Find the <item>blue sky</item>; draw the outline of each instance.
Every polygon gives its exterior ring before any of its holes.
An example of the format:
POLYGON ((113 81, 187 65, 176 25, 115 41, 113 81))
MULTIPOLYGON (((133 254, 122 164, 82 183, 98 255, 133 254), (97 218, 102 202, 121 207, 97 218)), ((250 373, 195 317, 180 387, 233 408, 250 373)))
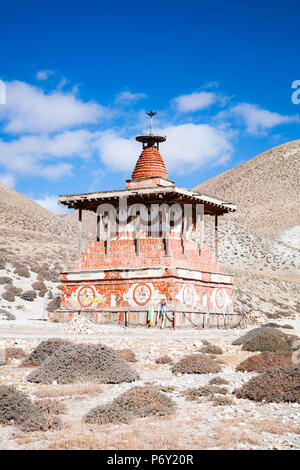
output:
POLYGON ((122 1, 60 0, 12 0, 1 2, 0 57, 0 79, 6 83, 6 104, 0 104, 0 180, 53 210, 57 210, 56 199, 59 194, 123 188, 125 179, 130 176, 141 148, 133 137, 147 130, 146 110, 158 110, 154 123, 154 129, 167 135, 167 142, 160 147, 171 178, 180 186, 189 188, 270 148, 300 136, 300 106, 292 103, 292 81, 300 80, 299 59, 299 22, 300 6, 298 1, 225 1, 203 2, 199 0, 122 1))

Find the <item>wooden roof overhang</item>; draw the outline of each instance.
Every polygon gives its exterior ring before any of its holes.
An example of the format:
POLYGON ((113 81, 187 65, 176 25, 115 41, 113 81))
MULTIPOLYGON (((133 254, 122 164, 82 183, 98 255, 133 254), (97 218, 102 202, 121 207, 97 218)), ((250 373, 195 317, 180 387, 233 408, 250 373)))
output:
POLYGON ((127 202, 128 206, 137 203, 143 203, 147 205, 153 203, 159 204, 163 203, 167 203, 171 204, 175 203, 184 204, 204 204, 204 213, 214 215, 222 215, 236 210, 236 206, 230 203, 218 200, 217 199, 194 192, 187 189, 175 186, 167 187, 145 188, 111 191, 107 191, 81 194, 63 195, 59 196, 59 203, 65 205, 71 209, 76 209, 89 210, 95 212, 100 204, 106 203, 118 206, 120 198, 127 197, 127 202))

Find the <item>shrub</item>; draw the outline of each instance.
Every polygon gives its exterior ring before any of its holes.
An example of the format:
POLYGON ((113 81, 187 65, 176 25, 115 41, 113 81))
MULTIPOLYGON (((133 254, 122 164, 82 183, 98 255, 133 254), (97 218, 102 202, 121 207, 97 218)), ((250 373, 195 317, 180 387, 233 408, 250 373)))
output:
POLYGON ((284 351, 288 351, 292 349, 292 344, 293 340, 290 336, 283 333, 279 333, 274 334, 274 332, 270 331, 266 331, 261 333, 255 337, 249 340, 243 345, 242 349, 246 351, 280 351, 278 350, 284 351))
POLYGON ((201 340, 203 345, 208 346, 212 344, 207 340, 205 339, 203 339, 201 340))
POLYGON ((26 301, 30 301, 31 302, 35 300, 37 296, 36 292, 33 290, 28 290, 24 292, 23 293, 21 296, 22 299, 26 301))
POLYGON ((31 420, 32 424, 35 423, 37 427, 43 427, 45 421, 39 408, 24 394, 18 391, 15 387, 3 385, 0 388, 0 424, 22 424, 30 420, 31 420))
POLYGON ((51 338, 41 342, 31 353, 25 361, 23 361, 22 366, 39 366, 46 359, 59 349, 67 345, 71 344, 70 342, 64 339, 56 338, 51 338))
POLYGON ((287 365, 292 365, 292 351, 272 351, 270 352, 263 352, 257 355, 251 356, 242 362, 236 367, 236 371, 255 371, 260 372, 269 369, 287 365))
POLYGON ((148 387, 135 387, 124 393, 105 406, 99 406, 89 411, 85 418, 85 422, 101 424, 116 423, 122 422, 127 423, 136 418, 143 418, 149 416, 166 416, 175 412, 175 403, 168 397, 164 394, 148 387))
POLYGON ((4 259, 0 259, 0 270, 4 270, 6 266, 6 260, 4 259))
POLYGON ((37 274, 38 273, 43 269, 38 265, 36 264, 31 264, 30 266, 30 270, 35 273, 37 274))
POLYGON ((163 356, 157 358, 155 361, 156 364, 169 364, 173 363, 173 361, 171 357, 167 355, 163 355, 163 356))
POLYGON ((46 269, 42 269, 44 270, 40 271, 37 277, 37 280, 42 281, 46 280, 47 281, 55 282, 59 281, 59 275, 57 272, 46 269))
POLYGON ((0 278, 0 285, 11 284, 13 283, 11 282, 13 282, 11 278, 7 276, 3 276, 1 277, 0 278))
POLYGON ((197 400, 200 398, 206 397, 210 397, 217 393, 217 394, 221 394, 223 395, 228 393, 228 391, 225 387, 221 387, 213 385, 204 385, 206 386, 201 386, 194 388, 188 388, 185 392, 184 390, 184 394, 187 400, 197 400))
POLYGON ((281 328, 286 329, 293 329, 295 328, 291 325, 289 324, 285 324, 281 326, 281 328))
POLYGON ((282 333, 278 330, 279 329, 266 327, 262 327, 260 328, 255 328, 251 330, 242 336, 236 339, 232 344, 235 345, 242 345, 246 343, 249 340, 256 337, 257 336, 264 332, 269 331, 279 335, 282 333))
POLYGON ((172 367, 172 372, 176 374, 178 373, 187 374, 200 374, 217 373, 221 371, 220 365, 212 358, 205 354, 193 354, 184 357, 177 363, 172 367))
POLYGON ((65 409, 64 405, 59 401, 58 400, 44 399, 40 399, 42 400, 37 400, 35 403, 40 409, 44 414, 53 415, 58 415, 62 413, 64 413, 65 409))
POLYGON ((295 402, 300 403, 300 366, 285 366, 268 370, 267 370, 252 378, 239 389, 233 391, 238 398, 248 399, 260 402, 262 401, 271 402, 295 402))
POLYGON ((48 290, 47 289, 47 288, 44 282, 42 281, 36 281, 34 282, 33 282, 31 286, 32 286, 33 290, 40 291, 48 290))
POLYGON ((9 284, 5 286, 5 290, 8 292, 9 292, 15 296, 20 296, 22 293, 22 289, 15 286, 11 284, 9 284))
POLYGON ((123 358, 127 361, 129 362, 133 362, 133 363, 137 362, 137 360, 135 354, 132 350, 128 349, 123 349, 121 350, 116 350, 117 353, 123 358))
POLYGON ((213 404, 216 406, 228 406, 236 404, 232 397, 227 395, 222 396, 218 395, 220 396, 214 396, 212 399, 213 404))
POLYGON ((7 347, 5 350, 5 354, 6 360, 13 359, 21 359, 25 357, 26 355, 23 349, 15 347, 7 347))
POLYGON ((26 278, 30 278, 30 274, 28 270, 27 266, 22 265, 18 265, 15 269, 14 273, 19 276, 22 277, 26 278))
POLYGON ((221 377, 215 376, 217 377, 213 377, 209 382, 208 381, 209 385, 229 385, 229 382, 223 378, 221 377))
POLYGON ((215 345, 211 344, 212 345, 207 345, 201 348, 201 352, 203 352, 209 354, 217 355, 219 354, 223 354, 223 350, 219 347, 215 345))
POLYGON ((2 298, 7 301, 10 302, 14 302, 15 300, 15 296, 10 292, 6 291, 2 294, 2 298))
POLYGON ((43 298, 46 294, 47 292, 47 290, 41 290, 38 292, 38 296, 43 298))
POLYGON ((62 347, 44 361, 39 368, 30 373, 27 380, 34 383, 44 383, 48 384, 56 381, 61 384, 90 381, 98 383, 114 383, 131 382, 139 379, 137 372, 131 368, 126 360, 120 357, 118 353, 112 349, 101 344, 97 345, 83 344, 72 345, 70 344, 62 347))

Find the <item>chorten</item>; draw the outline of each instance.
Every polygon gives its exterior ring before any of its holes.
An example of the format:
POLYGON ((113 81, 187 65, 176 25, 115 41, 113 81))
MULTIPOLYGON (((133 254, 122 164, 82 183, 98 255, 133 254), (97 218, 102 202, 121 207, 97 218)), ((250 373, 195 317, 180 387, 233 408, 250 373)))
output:
POLYGON ((150 132, 136 137, 143 147, 131 177, 126 182, 126 189, 82 194, 61 195, 58 202, 78 211, 79 216, 78 245, 78 260, 73 270, 61 274, 62 293, 60 310, 50 315, 61 321, 67 321, 81 314, 96 323, 112 323, 129 325, 170 326, 174 328, 187 326, 224 326, 235 323, 238 317, 233 310, 233 276, 222 272, 218 262, 218 217, 237 210, 233 204, 215 199, 177 186, 170 179, 158 146, 167 140, 165 136, 153 134, 152 119, 156 113, 150 111, 150 132), (82 210, 96 212, 95 240, 90 242, 84 250, 81 241, 82 210), (212 253, 205 244, 204 217, 214 217, 215 249, 212 253))

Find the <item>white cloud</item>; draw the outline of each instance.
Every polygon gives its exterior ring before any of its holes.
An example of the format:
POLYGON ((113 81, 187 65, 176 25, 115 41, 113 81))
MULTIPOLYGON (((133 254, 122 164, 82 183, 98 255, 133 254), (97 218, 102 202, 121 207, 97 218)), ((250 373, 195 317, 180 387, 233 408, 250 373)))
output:
POLYGON ((10 174, 1 174, 0 177, 0 182, 7 186, 11 187, 11 188, 15 187, 16 181, 14 176, 10 174))
POLYGON ((54 74, 54 71, 48 70, 42 70, 37 72, 36 77, 37 80, 43 81, 48 79, 50 75, 54 74))
POLYGON ((162 134, 167 136, 167 142, 161 146, 161 151, 168 170, 176 174, 186 173, 190 173, 195 170, 207 165, 214 165, 224 163, 230 159, 233 149, 230 140, 231 136, 231 132, 204 124, 195 124, 189 123, 175 126, 170 126, 161 130, 162 134))
POLYGON ((74 131, 66 131, 53 137, 40 135, 41 136, 23 136, 18 139, 10 141, 0 141, 0 164, 2 164, 8 173, 13 173, 22 175, 35 175, 40 174, 45 177, 52 180, 67 175, 71 175, 71 165, 64 162, 55 163, 55 160, 74 158, 91 158, 93 153, 97 151, 98 145, 99 133, 95 133, 84 130, 78 130, 74 131))
MULTIPOLYGON (((168 170, 174 174, 190 173, 206 165, 214 165, 224 163, 229 160, 233 150, 230 140, 231 136, 231 132, 216 128, 203 124, 194 125, 196 124, 186 124, 168 127, 160 130, 160 133, 167 136, 167 142, 161 145, 160 150, 166 164, 168 170)), ((142 148, 134 139, 128 139, 122 138, 112 132, 103 136, 99 141, 99 150, 102 161, 113 171, 128 171, 129 176, 134 167, 142 148)))
POLYGON ((231 114, 243 120, 246 126, 248 132, 252 134, 256 134, 263 133, 267 129, 271 128, 280 124, 285 124, 295 122, 300 122, 299 115, 288 116, 266 110, 259 107, 259 106, 247 103, 240 103, 232 108, 227 112, 221 114, 226 115, 231 114))
POLYGON ((178 96, 172 100, 176 107, 178 112, 183 113, 193 112, 198 111, 204 108, 206 108, 213 104, 217 101, 217 95, 212 92, 200 91, 202 92, 195 92, 191 94, 178 96))
POLYGON ((72 170, 73 166, 71 164, 67 163, 58 163, 60 164, 53 165, 49 165, 45 167, 40 170, 40 174, 50 180, 55 181, 65 176, 71 176, 72 174, 72 170))
POLYGON ((5 107, 0 108, 0 117, 6 124, 4 130, 9 133, 17 134, 22 133, 49 133, 69 128, 95 123, 100 119, 109 116, 111 111, 95 102, 83 102, 71 93, 64 93, 60 91, 53 91, 47 94, 39 88, 23 82, 15 81, 7 84, 7 103, 5 107))
POLYGON ((128 171, 133 170, 133 167, 139 155, 139 150, 141 153, 140 145, 133 139, 126 139, 119 136, 113 132, 107 132, 102 135, 98 141, 98 149, 101 160, 105 163, 107 167, 113 171, 128 171))
POLYGON ((134 103, 141 99, 146 98, 146 94, 142 93, 132 93, 129 91, 122 91, 124 92, 120 92, 116 97, 115 102, 118 104, 126 105, 134 103))
POLYGON ((50 211, 55 214, 65 214, 69 212, 64 206, 60 205, 58 205, 58 196, 46 196, 42 199, 37 199, 34 201, 46 209, 50 211))

